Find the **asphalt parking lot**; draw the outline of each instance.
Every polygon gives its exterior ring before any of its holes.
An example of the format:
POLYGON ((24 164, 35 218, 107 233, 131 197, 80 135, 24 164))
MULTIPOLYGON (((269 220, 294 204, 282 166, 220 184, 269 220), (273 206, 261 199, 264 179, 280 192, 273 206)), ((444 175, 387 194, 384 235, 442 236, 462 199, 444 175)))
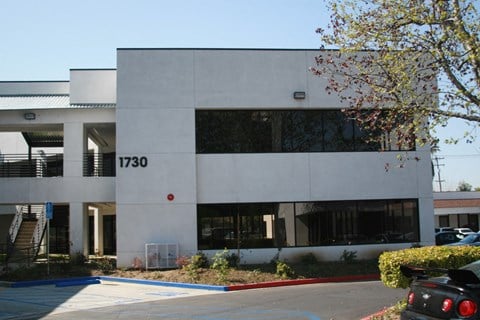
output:
POLYGON ((15 319, 37 319, 63 313, 141 303, 170 299, 203 295, 219 294, 224 291, 152 285, 101 280, 97 283, 84 283, 60 285, 56 284, 21 287, 0 287, 0 320, 15 319))
POLYGON ((100 319, 105 320, 133 319, 164 320, 234 320, 239 319, 262 320, 342 320, 363 319, 395 303, 406 296, 405 290, 387 288, 379 280, 349 281, 342 279, 329 279, 342 281, 309 281, 282 281, 280 287, 278 282, 240 288, 219 286, 174 283, 157 281, 104 277, 86 277, 81 278, 12 283, 0 283, 0 320, 23 319, 68 320, 100 319))

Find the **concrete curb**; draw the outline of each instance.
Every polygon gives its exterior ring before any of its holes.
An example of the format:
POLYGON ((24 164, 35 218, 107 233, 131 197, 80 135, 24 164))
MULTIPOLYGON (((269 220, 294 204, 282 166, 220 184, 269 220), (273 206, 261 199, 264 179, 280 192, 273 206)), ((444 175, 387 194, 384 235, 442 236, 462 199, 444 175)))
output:
POLYGON ((387 310, 388 309, 383 309, 385 310, 382 310, 368 316, 362 318, 359 320, 371 320, 375 317, 379 317, 383 315, 387 310))
POLYGON ((104 276, 97 276, 70 278, 43 280, 12 282, 2 282, 3 285, 14 288, 18 288, 45 285, 54 285, 58 287, 98 284, 102 280, 116 282, 130 283, 148 285, 175 287, 193 289, 221 291, 235 291, 252 289, 276 287, 287 286, 322 283, 344 282, 365 281, 372 281, 381 279, 378 274, 372 274, 370 275, 358 275, 334 277, 284 280, 265 282, 225 286, 171 282, 129 278, 124 278, 104 276))
POLYGON ((283 280, 267 282, 256 283, 248 284, 232 285, 228 286, 228 291, 232 291, 252 289, 274 287, 287 286, 298 285, 311 284, 322 283, 343 282, 366 281, 370 281, 379 280, 380 276, 377 274, 373 274, 369 275, 359 275, 345 276, 322 278, 311 278, 303 279, 283 280))
POLYGON ((100 276, 100 280, 103 280, 117 282, 130 283, 150 285, 185 288, 192 289, 198 289, 220 291, 228 291, 228 286, 209 285, 201 284, 196 284, 176 282, 168 282, 152 280, 137 279, 129 278, 120 278, 116 277, 100 276))

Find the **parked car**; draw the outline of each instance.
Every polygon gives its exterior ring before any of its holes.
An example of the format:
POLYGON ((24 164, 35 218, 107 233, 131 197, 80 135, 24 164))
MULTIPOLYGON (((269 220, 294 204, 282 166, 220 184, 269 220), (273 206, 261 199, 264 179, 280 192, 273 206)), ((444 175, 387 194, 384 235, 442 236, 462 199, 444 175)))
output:
POLYGON ((405 276, 413 278, 407 298, 407 305, 405 309, 401 314, 401 320, 421 319, 426 320, 453 319, 480 319, 480 261, 476 261, 461 268, 448 270, 444 269, 427 269, 401 266, 401 271, 405 276), (428 272, 444 273, 444 276, 436 277, 430 277, 428 272))
POLYGON ((444 231, 442 232, 437 232, 435 235, 435 244, 438 245, 443 245, 457 242, 461 240, 461 239, 456 232, 452 231, 444 231))
POLYGON ((466 236, 472 234, 476 234, 469 228, 454 228, 454 230, 462 239, 466 236))
POLYGON ((438 227, 440 228, 435 228, 435 231, 436 233, 446 231, 454 231, 454 228, 452 227, 438 227))
POLYGON ((467 235, 466 237, 459 241, 454 243, 446 244, 448 246, 460 246, 465 245, 476 246, 480 246, 480 235, 479 233, 475 233, 473 234, 467 235))

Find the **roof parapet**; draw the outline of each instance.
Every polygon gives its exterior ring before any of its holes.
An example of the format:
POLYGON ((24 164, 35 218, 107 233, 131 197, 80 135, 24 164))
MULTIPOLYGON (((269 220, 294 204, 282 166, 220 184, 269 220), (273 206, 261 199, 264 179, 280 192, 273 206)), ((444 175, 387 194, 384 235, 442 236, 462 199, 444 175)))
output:
POLYGON ((70 87, 69 81, 0 81, 0 96, 38 96, 57 95, 55 96, 64 95, 69 95, 70 87))

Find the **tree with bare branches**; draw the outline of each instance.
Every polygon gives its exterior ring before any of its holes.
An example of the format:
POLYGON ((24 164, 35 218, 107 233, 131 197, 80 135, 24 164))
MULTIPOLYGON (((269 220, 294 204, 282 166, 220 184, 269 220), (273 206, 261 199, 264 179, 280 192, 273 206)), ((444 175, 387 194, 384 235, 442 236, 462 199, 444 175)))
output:
MULTIPOLYGON (((395 143, 403 146, 418 143, 437 144, 435 128, 446 125, 449 119, 456 118, 465 120, 474 129, 480 124, 480 21, 478 0, 329 0, 328 5, 332 13, 329 28, 317 30, 321 37, 323 49, 316 59, 316 65, 311 71, 328 80, 327 92, 339 95, 345 106, 345 111, 353 117, 366 129, 395 133, 395 143)), ((464 138, 471 141, 473 137, 471 130, 464 138)))

